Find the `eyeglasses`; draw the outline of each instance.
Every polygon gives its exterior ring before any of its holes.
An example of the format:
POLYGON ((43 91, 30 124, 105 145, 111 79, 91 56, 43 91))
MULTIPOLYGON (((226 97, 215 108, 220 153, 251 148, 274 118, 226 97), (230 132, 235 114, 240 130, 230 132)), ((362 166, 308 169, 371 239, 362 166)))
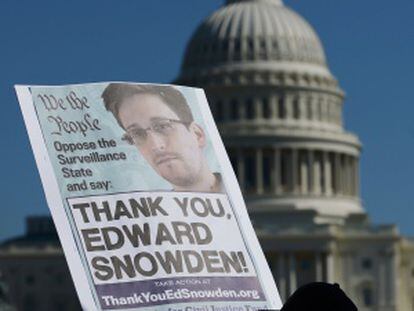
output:
POLYGON ((123 135, 122 140, 126 141, 132 145, 142 145, 146 143, 148 136, 148 132, 151 131, 158 134, 163 136, 167 136, 171 134, 175 129, 175 124, 182 124, 187 126, 192 123, 179 120, 169 119, 161 119, 152 122, 150 126, 146 128, 134 128, 130 129, 123 135))

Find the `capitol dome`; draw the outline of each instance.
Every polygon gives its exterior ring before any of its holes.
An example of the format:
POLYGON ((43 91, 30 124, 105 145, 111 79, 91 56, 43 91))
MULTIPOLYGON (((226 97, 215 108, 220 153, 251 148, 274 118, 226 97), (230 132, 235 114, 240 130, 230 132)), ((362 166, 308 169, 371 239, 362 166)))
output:
POLYGON ((187 46, 179 75, 174 82, 178 84, 201 87, 206 91, 210 106, 246 200, 251 215, 257 220, 274 222, 292 214, 296 218, 308 212, 316 212, 315 222, 343 222, 348 215, 364 213, 359 196, 359 157, 361 145, 357 136, 346 131, 343 122, 344 94, 328 67, 322 45, 316 33, 307 21, 283 4, 282 0, 227 0, 223 6, 204 20, 192 36, 187 46))
POLYGON ((235 68, 241 64, 245 66, 250 62, 255 62, 257 68, 257 62, 264 61, 269 65, 269 61, 280 67, 280 62, 307 64, 311 64, 318 68, 319 72, 329 76, 326 70, 326 62, 324 50, 318 37, 310 24, 294 11, 283 5, 281 0, 243 0, 234 1, 228 0, 224 6, 207 18, 196 30, 187 47, 181 72, 190 74, 195 70, 218 70, 223 66, 228 67, 230 62, 235 68))

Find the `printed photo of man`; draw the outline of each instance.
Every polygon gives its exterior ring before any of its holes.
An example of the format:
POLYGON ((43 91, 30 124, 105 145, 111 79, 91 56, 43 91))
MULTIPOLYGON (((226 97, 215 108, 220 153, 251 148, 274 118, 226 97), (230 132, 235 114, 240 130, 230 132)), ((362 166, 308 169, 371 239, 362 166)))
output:
POLYGON ((186 99, 181 92, 172 86, 131 84, 125 83, 111 83, 105 89, 102 96, 106 109, 112 113, 125 132, 123 139, 138 149, 140 153, 154 170, 163 178, 171 184, 174 191, 204 192, 224 192, 220 174, 214 172, 210 169, 204 154, 203 150, 206 145, 206 137, 203 128, 195 122, 190 108, 186 99))

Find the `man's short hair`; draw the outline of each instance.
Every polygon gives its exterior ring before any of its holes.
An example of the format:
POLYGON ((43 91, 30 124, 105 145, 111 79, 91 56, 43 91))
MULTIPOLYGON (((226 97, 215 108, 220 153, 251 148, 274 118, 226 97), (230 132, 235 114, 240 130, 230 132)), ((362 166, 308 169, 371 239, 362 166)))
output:
POLYGON ((106 109, 112 113, 122 128, 123 126, 118 115, 121 104, 126 99, 135 95, 148 94, 157 96, 177 115, 180 120, 190 124, 194 121, 194 119, 190 108, 185 98, 180 91, 171 86, 161 85, 146 85, 122 83, 110 83, 103 92, 101 96, 103 99, 106 109))

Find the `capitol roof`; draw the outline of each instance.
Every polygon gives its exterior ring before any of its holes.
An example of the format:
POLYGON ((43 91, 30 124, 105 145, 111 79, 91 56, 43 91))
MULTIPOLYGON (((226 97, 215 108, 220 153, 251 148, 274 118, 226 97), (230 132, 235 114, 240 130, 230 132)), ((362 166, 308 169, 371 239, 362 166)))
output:
POLYGON ((325 54, 321 43, 316 33, 310 24, 294 11, 283 5, 282 0, 228 0, 224 6, 205 19, 203 23, 198 27, 188 45, 184 59, 182 70, 216 66, 225 63, 233 63, 253 61, 303 63, 310 64, 326 68, 325 54))

